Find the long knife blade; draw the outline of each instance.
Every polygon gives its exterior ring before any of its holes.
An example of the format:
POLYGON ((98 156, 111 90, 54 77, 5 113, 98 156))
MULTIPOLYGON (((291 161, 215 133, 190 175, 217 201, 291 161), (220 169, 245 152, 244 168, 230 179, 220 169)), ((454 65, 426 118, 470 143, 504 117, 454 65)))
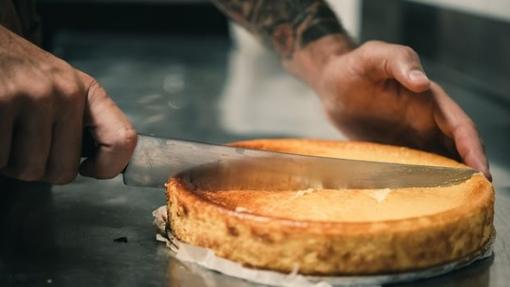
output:
POLYGON ((390 163, 319 157, 248 149, 172 139, 164 139, 146 136, 140 136, 133 156, 124 173, 124 181, 127 185, 161 187, 172 176, 178 175, 192 184, 202 188, 212 187, 222 189, 234 188, 239 189, 263 189, 269 187, 273 190, 283 189, 326 188, 353 188, 366 189, 445 186, 460 183, 470 178, 476 171, 471 169, 390 163))

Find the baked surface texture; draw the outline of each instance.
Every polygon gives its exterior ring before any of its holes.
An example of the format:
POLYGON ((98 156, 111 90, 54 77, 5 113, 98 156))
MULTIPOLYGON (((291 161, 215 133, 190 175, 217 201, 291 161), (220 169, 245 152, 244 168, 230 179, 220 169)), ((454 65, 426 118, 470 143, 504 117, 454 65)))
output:
MULTIPOLYGON (((493 233, 494 191, 489 181, 482 174, 475 174, 467 181, 458 185, 444 187, 367 190, 324 190, 320 186, 304 190, 272 191, 270 186, 263 190, 191 190, 181 178, 171 178, 167 185, 167 203, 170 229, 174 236, 187 243, 211 249, 218 256, 226 258, 248 267, 288 272, 297 267, 300 273, 311 275, 348 275, 381 274, 417 270, 458 260, 475 253, 487 243, 493 233)), ((459 163, 441 156, 407 148, 361 142, 285 139, 243 141, 232 144, 240 147, 288 152, 312 155, 391 162, 457 167, 464 167, 459 163)))

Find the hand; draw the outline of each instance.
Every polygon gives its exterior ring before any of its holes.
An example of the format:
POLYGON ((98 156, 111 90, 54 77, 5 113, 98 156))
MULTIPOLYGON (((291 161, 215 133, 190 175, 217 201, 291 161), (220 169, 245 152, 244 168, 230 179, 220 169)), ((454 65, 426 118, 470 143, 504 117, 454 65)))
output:
POLYGON ((38 48, 0 25, 0 174, 26 181, 45 181, 58 184, 67 183, 74 179, 79 169, 81 174, 98 178, 109 178, 118 174, 126 165, 136 145, 136 133, 126 117, 95 80, 88 75, 75 69, 65 62, 38 48), (88 127, 98 146, 96 154, 79 165, 83 127, 88 127))
POLYGON ((348 136, 354 139, 366 140, 408 146, 431 151, 463 160, 466 164, 481 171, 490 179, 490 174, 488 164, 480 138, 473 122, 466 114, 446 93, 438 84, 430 81, 424 73, 418 56, 411 48, 374 41, 365 44, 347 53, 328 57, 317 76, 313 77, 310 83, 320 96, 328 116, 336 126, 348 136))

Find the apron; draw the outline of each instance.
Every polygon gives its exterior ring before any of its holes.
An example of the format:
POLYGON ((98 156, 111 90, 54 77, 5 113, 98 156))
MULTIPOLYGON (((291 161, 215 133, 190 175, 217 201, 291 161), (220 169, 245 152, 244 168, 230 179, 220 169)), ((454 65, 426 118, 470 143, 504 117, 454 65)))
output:
POLYGON ((15 33, 37 44, 40 44, 40 22, 35 10, 35 0, 0 0, 0 24, 15 33))

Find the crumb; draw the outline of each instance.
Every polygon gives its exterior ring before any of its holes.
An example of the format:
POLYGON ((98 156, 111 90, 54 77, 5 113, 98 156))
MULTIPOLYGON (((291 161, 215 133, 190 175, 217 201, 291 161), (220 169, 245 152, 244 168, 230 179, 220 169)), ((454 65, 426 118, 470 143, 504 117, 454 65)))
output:
POLYGON ((295 197, 299 197, 304 195, 312 193, 316 191, 316 189, 312 188, 307 188, 309 189, 301 190, 297 191, 295 195, 295 197))
POLYGON ((128 243, 128 238, 125 236, 121 236, 123 237, 119 237, 112 240, 115 242, 120 243, 128 243))
POLYGON ((51 278, 50 278, 46 280, 47 284, 52 284, 53 282, 51 278))
POLYGON ((247 208, 241 207, 239 206, 235 208, 235 212, 242 212, 240 213, 244 212, 247 212, 248 210, 247 208))
POLYGON ((387 188, 383 189, 379 189, 375 190, 369 192, 369 196, 376 200, 378 203, 382 203, 387 197, 391 191, 391 189, 387 188))

